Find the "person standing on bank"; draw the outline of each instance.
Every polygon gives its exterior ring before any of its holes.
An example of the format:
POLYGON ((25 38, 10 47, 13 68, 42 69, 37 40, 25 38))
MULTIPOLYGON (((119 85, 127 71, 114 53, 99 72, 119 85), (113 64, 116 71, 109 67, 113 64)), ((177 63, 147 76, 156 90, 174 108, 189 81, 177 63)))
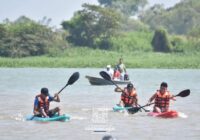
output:
POLYGON ((168 86, 169 85, 165 82, 162 82, 160 86, 160 89, 156 91, 156 93, 149 99, 148 104, 150 104, 154 99, 155 103, 154 108, 153 107, 153 112, 158 112, 158 113, 170 111, 169 110, 170 101, 171 99, 175 101, 175 99, 173 95, 167 90, 168 86))
POLYGON ((34 116, 43 117, 51 117, 56 114, 60 115, 60 108, 58 107, 55 108, 50 110, 49 107, 50 109, 50 102, 54 101, 56 102, 60 102, 60 99, 58 93, 55 94, 53 98, 51 95, 50 97, 49 92, 47 88, 42 88, 41 91, 41 93, 35 97, 34 104, 34 108, 33 110, 34 116))

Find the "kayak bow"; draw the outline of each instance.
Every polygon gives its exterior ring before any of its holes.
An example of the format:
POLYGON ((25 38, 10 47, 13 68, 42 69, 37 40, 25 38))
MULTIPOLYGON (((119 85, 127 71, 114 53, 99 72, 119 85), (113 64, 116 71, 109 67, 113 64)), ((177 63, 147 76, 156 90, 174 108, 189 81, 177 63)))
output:
POLYGON ((26 119, 26 120, 30 121, 30 120, 43 122, 56 121, 69 121, 70 120, 70 116, 66 114, 65 114, 58 116, 59 115, 54 115, 54 116, 49 118, 39 117, 31 115, 27 116, 26 119))

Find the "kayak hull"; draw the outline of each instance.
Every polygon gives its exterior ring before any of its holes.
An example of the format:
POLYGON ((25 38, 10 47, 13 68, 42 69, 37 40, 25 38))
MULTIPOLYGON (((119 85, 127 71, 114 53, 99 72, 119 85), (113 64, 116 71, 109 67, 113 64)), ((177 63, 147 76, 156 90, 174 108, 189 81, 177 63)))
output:
POLYGON ((113 108, 113 111, 116 112, 120 112, 125 110, 128 111, 129 114, 134 114, 140 110, 141 109, 139 109, 136 107, 123 107, 119 105, 115 105, 113 108))
POLYGON ((26 119, 26 120, 31 121, 38 121, 42 122, 57 121, 69 121, 70 120, 70 116, 66 114, 64 114, 59 116, 57 115, 52 116, 54 117, 48 118, 38 117, 31 115, 27 116, 26 119))
POLYGON ((158 117, 163 118, 175 118, 179 117, 179 113, 176 111, 172 110, 171 111, 160 113, 154 112, 150 112, 149 111, 148 116, 158 117))
POLYGON ((117 105, 116 104, 113 108, 113 111, 118 112, 116 111, 121 111, 126 110, 132 107, 127 107, 129 108, 125 107, 127 108, 117 105))

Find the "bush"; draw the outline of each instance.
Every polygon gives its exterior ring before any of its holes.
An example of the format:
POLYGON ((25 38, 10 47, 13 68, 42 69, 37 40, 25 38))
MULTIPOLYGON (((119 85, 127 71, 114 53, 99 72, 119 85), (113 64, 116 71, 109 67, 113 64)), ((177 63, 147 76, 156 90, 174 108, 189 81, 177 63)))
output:
POLYGON ((159 28, 161 29, 158 29, 155 31, 153 39, 151 43, 153 47, 154 51, 159 52, 169 52, 171 51, 171 47, 168 37, 167 33, 165 29, 159 28))

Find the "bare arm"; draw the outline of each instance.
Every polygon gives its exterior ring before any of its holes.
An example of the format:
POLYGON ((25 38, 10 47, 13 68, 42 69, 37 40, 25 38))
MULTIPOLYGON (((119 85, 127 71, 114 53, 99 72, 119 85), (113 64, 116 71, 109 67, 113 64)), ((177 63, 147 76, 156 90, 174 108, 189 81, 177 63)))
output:
POLYGON ((172 95, 170 97, 171 100, 176 101, 175 97, 176 96, 172 95))
POLYGON ((40 111, 43 117, 48 117, 48 116, 44 110, 44 108, 40 108, 40 111))
POLYGON ((148 103, 149 104, 155 99, 156 95, 155 93, 149 100, 148 103))
POLYGON ((135 101, 133 105, 135 105, 137 108, 138 104, 138 98, 136 93, 135 100, 135 101))

